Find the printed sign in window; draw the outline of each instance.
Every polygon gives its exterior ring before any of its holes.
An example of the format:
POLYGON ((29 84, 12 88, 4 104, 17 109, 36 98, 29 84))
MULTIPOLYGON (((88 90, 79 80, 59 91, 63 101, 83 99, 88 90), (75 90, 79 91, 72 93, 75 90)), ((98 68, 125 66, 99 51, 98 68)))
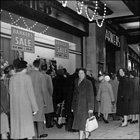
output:
POLYGON ((11 49, 14 50, 26 52, 34 53, 34 33, 33 33, 23 30, 13 27, 11 29, 11 49))
POLYGON ((57 40, 55 40, 55 57, 61 57, 59 58, 69 59, 69 44, 65 42, 57 40))

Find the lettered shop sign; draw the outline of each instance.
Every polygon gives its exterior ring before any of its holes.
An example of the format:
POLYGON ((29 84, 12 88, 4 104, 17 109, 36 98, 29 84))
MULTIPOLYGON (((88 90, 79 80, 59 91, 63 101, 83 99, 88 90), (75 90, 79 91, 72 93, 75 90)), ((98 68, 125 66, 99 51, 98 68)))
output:
POLYGON ((34 53, 34 40, 35 36, 34 38, 34 33, 23 30, 13 27, 11 27, 11 48, 12 50, 16 50, 24 52, 27 52, 34 53))
POLYGON ((59 40, 55 40, 55 57, 61 57, 59 58, 69 59, 69 44, 65 42, 59 40))

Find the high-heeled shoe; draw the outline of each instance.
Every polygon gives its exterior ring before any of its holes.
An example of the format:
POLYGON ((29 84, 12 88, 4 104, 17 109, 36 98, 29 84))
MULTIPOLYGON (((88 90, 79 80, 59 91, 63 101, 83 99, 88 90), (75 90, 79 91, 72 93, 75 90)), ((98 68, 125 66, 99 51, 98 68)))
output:
POLYGON ((133 120, 129 123, 132 124, 138 123, 138 120, 133 120))
POLYGON ((131 122, 132 120, 133 119, 129 119, 128 122, 131 122))
POLYGON ((127 127, 128 125, 128 123, 124 124, 123 122, 121 125, 121 127, 127 127))
POLYGON ((138 123, 138 120, 135 120, 135 123, 138 123))
POLYGON ((103 120, 105 123, 109 123, 108 120, 106 120, 103 116, 103 120))
POLYGON ((89 139, 90 135, 91 137, 91 132, 89 132, 89 134, 87 138, 84 138, 86 139, 84 140, 89 139))

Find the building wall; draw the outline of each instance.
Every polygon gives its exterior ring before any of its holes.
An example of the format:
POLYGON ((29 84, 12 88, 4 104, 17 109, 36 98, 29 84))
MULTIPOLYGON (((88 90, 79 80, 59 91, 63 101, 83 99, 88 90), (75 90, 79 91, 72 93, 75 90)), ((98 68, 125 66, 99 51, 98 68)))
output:
MULTIPOLYGON (((77 67, 81 67, 82 61, 81 63, 82 58, 81 45, 80 47, 81 40, 80 38, 72 36, 73 35, 63 32, 59 31, 52 29, 54 30, 53 33, 51 32, 55 36, 59 36, 59 38, 53 37, 54 36, 45 35, 35 32, 35 53, 30 53, 24 52, 24 59, 29 62, 27 63, 32 63, 34 59, 36 59, 39 54, 40 57, 44 57, 47 59, 55 59, 57 62, 57 66, 61 64, 62 65, 67 69, 70 74, 72 74, 75 70, 77 67), (68 43, 69 45, 69 59, 64 59, 55 57, 55 39, 57 39, 68 43), (73 42, 68 41, 70 40, 73 41, 73 42), (73 43, 74 41, 76 43, 73 43), (62 39, 63 38, 65 39, 62 39)), ((7 39, 8 39, 5 44, 4 47, 4 51, 6 55, 7 54, 11 53, 11 55, 13 58, 14 60, 15 56, 15 51, 10 51, 11 30, 11 26, 16 27, 10 24, 9 24, 2 22, 1 25, 1 36, 6 39, 3 40, 3 41, 7 39), (7 50, 6 48, 7 46, 7 50)), ((5 59, 9 59, 8 61, 14 61, 10 58, 7 58, 8 55, 7 56, 5 55, 5 59)), ((21 28, 19 27, 17 27, 17 28, 21 28)), ((21 29, 23 29, 22 27, 21 29)), ((24 30, 26 30, 25 28, 24 30)), ((9 62, 11 63, 13 62, 9 62)))

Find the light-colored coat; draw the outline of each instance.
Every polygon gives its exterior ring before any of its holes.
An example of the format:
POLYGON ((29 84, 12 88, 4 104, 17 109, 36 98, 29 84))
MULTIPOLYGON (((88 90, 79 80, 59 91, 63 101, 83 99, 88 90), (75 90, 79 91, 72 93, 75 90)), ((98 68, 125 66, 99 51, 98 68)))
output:
POLYGON ((110 80, 110 84, 111 84, 114 96, 115 102, 112 112, 113 110, 113 113, 116 113, 116 105, 117 101, 118 89, 119 81, 116 79, 112 80, 110 80))
POLYGON ((100 82, 98 93, 96 98, 98 102, 99 100, 101 103, 101 113, 112 113, 112 106, 111 102, 114 101, 114 97, 112 88, 111 84, 105 81, 101 83, 100 82))
POLYGON ((35 136, 33 120, 33 112, 37 112, 38 110, 38 108, 35 96, 34 97, 34 92, 32 84, 31 79, 28 75, 22 72, 19 72, 13 76, 10 80, 9 90, 10 96, 10 111, 11 117, 10 115, 11 121, 11 138, 14 139, 20 139, 27 138, 35 136))
POLYGON ((44 85, 45 83, 46 93, 45 91, 46 95, 45 99, 46 101, 46 107, 44 109, 44 113, 46 114, 54 112, 53 103, 52 97, 53 93, 53 86, 51 76, 49 76, 49 75, 44 73, 43 76, 44 74, 45 79, 44 83, 45 81, 44 85))
POLYGON ((47 104, 46 95, 46 89, 45 78, 44 76, 40 71, 36 70, 32 70, 29 74, 31 77, 33 85, 34 90, 37 103, 37 104, 39 108, 39 109, 37 113, 34 117, 34 121, 40 122, 45 120, 44 110, 44 106, 48 105, 47 104))

